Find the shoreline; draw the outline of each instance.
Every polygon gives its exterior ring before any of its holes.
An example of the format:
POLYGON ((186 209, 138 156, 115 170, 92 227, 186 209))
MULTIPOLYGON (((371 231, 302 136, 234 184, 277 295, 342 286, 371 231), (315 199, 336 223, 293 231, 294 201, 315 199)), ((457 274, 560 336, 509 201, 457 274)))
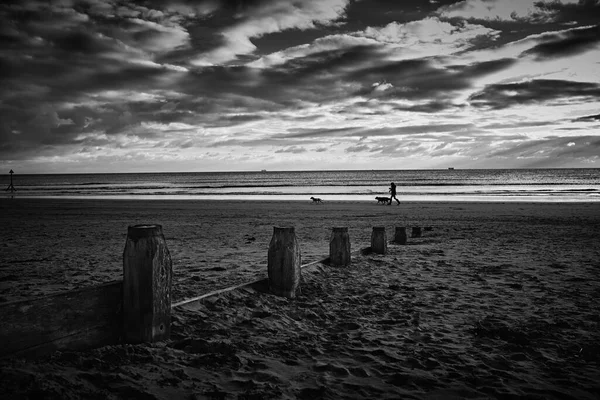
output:
MULTIPOLYGON (((170 197, 150 195, 116 196, 22 196, 7 194, 4 197, 0 197, 0 201, 34 200, 95 201, 127 201, 180 202, 213 202, 236 203, 252 203, 269 202, 278 203, 282 202, 311 203, 310 198, 303 199, 293 198, 286 199, 278 198, 255 198, 239 199, 222 196, 216 196, 209 198, 201 198, 191 195, 187 197, 179 195, 170 197)), ((487 204, 499 203, 554 204, 596 204, 600 203, 600 196, 596 199, 570 199, 558 198, 550 199, 546 197, 542 198, 537 196, 508 196, 504 198, 497 196, 476 196, 411 196, 407 198, 400 196, 401 203, 406 204, 419 203, 417 204, 462 203, 487 204)), ((377 204, 374 196, 367 198, 357 199, 327 199, 323 198, 324 204, 346 203, 377 204)))

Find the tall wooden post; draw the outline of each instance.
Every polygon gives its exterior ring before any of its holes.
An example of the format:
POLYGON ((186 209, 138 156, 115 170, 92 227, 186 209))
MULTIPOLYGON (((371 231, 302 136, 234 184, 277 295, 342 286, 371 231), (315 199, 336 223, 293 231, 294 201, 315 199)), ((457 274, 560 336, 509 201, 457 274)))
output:
POLYGON ((13 175, 14 171, 11 169, 9 173, 10 175, 10 183, 6 190, 7 191, 11 191, 11 193, 16 191, 16 190, 13 184, 13 175))
POLYGON ((274 294, 289 298, 294 298, 300 287, 301 275, 301 255, 300 248, 296 239, 294 227, 274 227, 272 239, 269 246, 268 253, 268 274, 270 291, 274 294))
POLYGON ((127 343, 155 342, 168 339, 170 335, 171 295, 172 273, 172 261, 163 234, 161 225, 136 225, 128 227, 128 233, 123 256, 123 301, 124 323, 124 338, 127 343))
POLYGON ((422 231, 421 227, 412 227, 412 232, 411 237, 416 238, 421 237, 422 235, 422 231))
POLYGON ((373 227, 371 239, 371 249, 374 253, 383 254, 387 254, 387 239, 385 229, 385 227, 373 227))
POLYGON ((348 266, 351 262, 351 246, 347 227, 333 227, 330 239, 330 265, 335 266, 348 266))
POLYGON ((407 240, 406 229, 406 227, 395 227, 395 233, 394 242, 400 244, 406 244, 407 240))

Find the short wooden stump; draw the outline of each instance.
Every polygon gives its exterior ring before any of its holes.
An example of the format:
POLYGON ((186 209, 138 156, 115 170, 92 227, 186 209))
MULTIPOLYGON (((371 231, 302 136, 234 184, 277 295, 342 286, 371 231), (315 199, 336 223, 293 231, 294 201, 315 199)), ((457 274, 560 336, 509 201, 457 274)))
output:
POLYGON ((351 246, 347 227, 333 227, 330 239, 330 265, 335 266, 348 266, 351 262, 351 246))
POLYGON ((402 244, 403 245, 407 243, 407 240, 406 227, 395 227, 395 231, 394 242, 398 244, 402 244))
POLYGON ((372 252, 380 254, 387 254, 387 239, 385 229, 385 227, 373 227, 372 231, 371 240, 371 248, 372 252))

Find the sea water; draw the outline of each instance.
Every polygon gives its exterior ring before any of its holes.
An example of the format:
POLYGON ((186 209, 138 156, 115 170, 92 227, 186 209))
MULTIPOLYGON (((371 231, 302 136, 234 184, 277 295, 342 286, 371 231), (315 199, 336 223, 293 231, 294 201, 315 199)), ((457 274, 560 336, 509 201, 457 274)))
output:
MULTIPOLYGON (((296 200, 309 201, 311 196, 320 198, 326 201, 374 201, 374 196, 388 196, 389 183, 396 182, 399 200, 404 201, 537 201, 565 202, 574 201, 600 202, 600 169, 590 169, 501 169, 484 170, 478 169, 419 170, 278 171, 153 173, 97 174, 58 174, 14 175, 15 197, 126 199, 204 199, 230 201, 271 200, 296 200)), ((9 180, 8 175, 5 184, 8 188, 9 180)), ((5 196, 12 195, 5 190, 5 196)))

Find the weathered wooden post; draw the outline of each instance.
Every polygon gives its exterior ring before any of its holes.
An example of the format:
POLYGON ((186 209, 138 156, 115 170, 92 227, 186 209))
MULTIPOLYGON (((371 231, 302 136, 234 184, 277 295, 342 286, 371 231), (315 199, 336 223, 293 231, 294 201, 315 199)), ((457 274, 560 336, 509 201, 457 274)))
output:
POLYGON ((412 232, 411 237, 416 238, 421 237, 422 232, 421 227, 412 227, 412 232))
POLYGON ((395 233, 394 242, 400 244, 406 244, 407 240, 406 229, 406 227, 395 227, 395 233))
POLYGON ((351 246, 347 227, 333 227, 330 239, 330 265, 335 266, 348 266, 351 262, 351 246))
POLYGON ((268 251, 268 274, 270 291, 274 294, 289 298, 294 298, 298 289, 300 288, 301 272, 301 255, 300 248, 296 239, 294 227, 274 227, 273 234, 268 251))
POLYGON ((124 273, 123 282, 124 339, 128 343, 154 342, 168 339, 170 335, 172 261, 163 234, 161 225, 136 225, 128 227, 128 233, 123 256, 124 273))
POLYGON ((385 227, 373 227, 372 231, 371 242, 371 248, 372 252, 382 254, 387 254, 387 239, 385 229, 385 227))

